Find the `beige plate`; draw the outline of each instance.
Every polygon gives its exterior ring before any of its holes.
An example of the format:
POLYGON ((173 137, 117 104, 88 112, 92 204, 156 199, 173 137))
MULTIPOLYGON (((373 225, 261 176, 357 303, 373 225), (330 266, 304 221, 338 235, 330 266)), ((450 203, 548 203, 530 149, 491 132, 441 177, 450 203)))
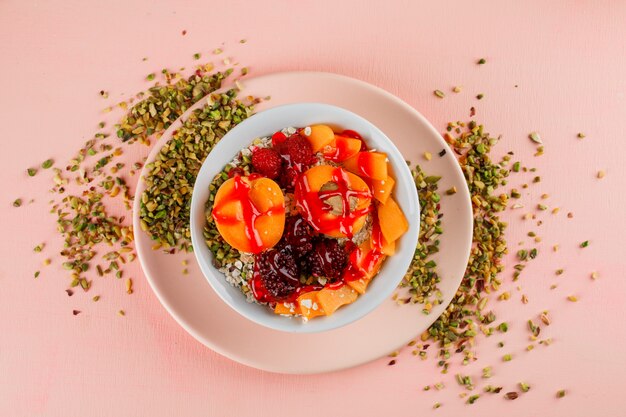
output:
MULTIPOLYGON (((424 331, 446 307, 459 286, 469 255, 472 233, 472 216, 470 198, 460 167, 440 135, 422 115, 401 100, 379 88, 357 80, 333 74, 310 72, 290 72, 269 75, 247 80, 242 94, 260 97, 272 96, 270 100, 259 105, 257 111, 286 103, 315 102, 332 104, 352 111, 366 118, 379 127, 396 145, 407 160, 418 161, 426 150, 433 154, 433 159, 425 165, 429 175, 441 175, 440 191, 456 186, 458 193, 442 198, 443 225, 444 233, 441 237, 440 251, 435 258, 442 281, 440 287, 445 303, 435 307, 430 315, 424 315, 420 305, 398 305, 390 299, 360 321, 329 332, 313 334, 286 333, 265 328, 246 319, 231 309, 214 292, 202 274, 192 254, 171 255, 152 250, 152 241, 139 227, 139 204, 144 187, 143 181, 138 182, 134 211, 134 226, 137 252, 148 281, 162 304, 181 326, 200 342, 228 358, 252 367, 280 373, 316 373, 338 370, 362 364, 388 354, 424 331), (189 275, 182 275, 181 259, 189 259, 189 275), (448 150, 442 158, 437 155, 442 148, 448 150)), ((149 163, 181 122, 177 121, 165 132, 148 157, 149 163)))

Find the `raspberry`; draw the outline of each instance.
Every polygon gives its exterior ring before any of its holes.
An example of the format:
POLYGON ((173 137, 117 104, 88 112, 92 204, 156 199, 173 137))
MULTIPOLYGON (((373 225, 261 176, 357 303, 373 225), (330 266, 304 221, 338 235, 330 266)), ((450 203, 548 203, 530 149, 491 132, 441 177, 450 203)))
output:
POLYGON ((279 154, 274 149, 268 148, 257 148, 252 155, 251 161, 254 168, 257 172, 271 179, 275 179, 280 175, 282 162, 279 154))
POLYGON ((295 134, 288 138, 284 145, 282 152, 288 156, 292 164, 299 164, 308 166, 314 162, 314 154, 311 145, 307 139, 297 134, 295 134))
POLYGON ((283 238, 286 244, 290 246, 293 253, 296 257, 301 258, 313 250, 313 236, 314 232, 311 226, 300 216, 289 216, 286 221, 284 234, 283 238))
POLYGON ((288 248, 283 248, 282 250, 270 249, 257 255, 255 261, 254 279, 260 279, 264 288, 271 297, 270 299, 260 301, 274 301, 287 298, 294 293, 299 285, 299 280, 300 272, 292 253, 288 248))
POLYGON ((332 282, 341 278, 347 263, 347 258, 344 250, 338 242, 333 239, 324 238, 319 240, 315 243, 313 251, 309 259, 311 273, 315 276, 328 278, 332 282))

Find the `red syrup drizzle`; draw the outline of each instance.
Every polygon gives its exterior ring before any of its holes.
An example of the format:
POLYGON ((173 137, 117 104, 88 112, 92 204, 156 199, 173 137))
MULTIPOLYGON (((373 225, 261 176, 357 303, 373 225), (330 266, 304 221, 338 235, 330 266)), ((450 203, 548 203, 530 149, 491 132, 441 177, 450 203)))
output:
POLYGON ((371 205, 361 209, 350 211, 350 197, 363 198, 371 198, 371 194, 370 190, 364 191, 353 190, 348 187, 348 179, 347 172, 340 168, 336 168, 333 172, 332 180, 337 186, 337 190, 317 191, 311 190, 305 175, 300 176, 296 184, 295 194, 298 206, 303 216, 316 231, 325 234, 338 230, 348 238, 352 238, 354 223, 361 217, 367 214, 371 209, 371 205), (334 210, 330 205, 325 203, 325 199, 336 196, 340 196, 342 203, 342 214, 329 218, 324 215, 334 210), (319 220, 324 218, 323 225, 319 220))
MULTIPOLYGON (((221 204, 213 206, 212 217, 218 222, 224 225, 234 225, 243 221, 245 234, 251 245, 251 252, 256 254, 265 249, 263 242, 258 231, 255 226, 256 220, 263 215, 279 215, 285 212, 284 206, 274 207, 263 213, 255 206, 248 196, 250 189, 250 184, 244 181, 240 175, 234 175, 234 188, 222 199, 221 204), (239 201, 242 208, 242 218, 232 217, 227 217, 219 214, 223 204, 232 202, 233 201, 239 201)), ((247 178, 251 181, 261 177, 259 174, 252 174, 247 178)))

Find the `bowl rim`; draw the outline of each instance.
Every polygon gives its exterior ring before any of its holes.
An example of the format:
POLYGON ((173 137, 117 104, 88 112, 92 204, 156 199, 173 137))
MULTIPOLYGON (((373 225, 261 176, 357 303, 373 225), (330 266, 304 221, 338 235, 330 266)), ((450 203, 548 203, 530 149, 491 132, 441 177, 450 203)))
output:
MULTIPOLYGON (((339 310, 331 316, 317 318, 306 323, 299 318, 284 317, 273 313, 270 320, 267 306, 251 304, 260 309, 266 309, 265 313, 255 314, 239 307, 242 302, 249 304, 239 290, 226 281, 224 274, 218 271, 212 264, 213 257, 204 240, 205 206, 208 195, 208 185, 224 166, 234 158, 237 151, 250 145, 255 138, 272 135, 272 131, 261 131, 268 117, 287 112, 317 113, 313 110, 332 112, 367 125, 370 131, 365 140, 375 142, 373 148, 384 148, 395 175, 396 183, 395 196, 402 185, 406 193, 411 212, 410 219, 419 219, 420 213, 419 200, 411 171, 404 158, 391 139, 381 130, 370 121, 353 112, 338 106, 314 102, 299 102, 277 106, 254 114, 230 130, 213 148, 203 163, 195 182, 191 200, 190 217, 190 229, 194 255, 205 278, 223 302, 243 317, 255 323, 271 329, 292 333, 314 333, 332 330, 349 324, 364 317, 373 311, 390 296, 397 287, 408 269, 413 258, 413 250, 403 250, 403 258, 396 254, 386 259, 377 277, 384 273, 392 257, 399 265, 398 271, 388 273, 397 275, 396 279, 387 278, 375 294, 365 297, 370 291, 361 295, 354 303, 339 310), (244 143, 233 155, 227 148, 233 140, 244 143), (235 289, 240 301, 233 300, 227 293, 227 287, 235 289), (242 137, 240 133, 251 129, 257 131, 253 134, 242 137), (357 310, 353 308, 360 301, 361 308, 357 310)), ((420 227, 420 221, 409 221, 409 231, 402 236, 402 245, 414 248, 417 244, 420 227)), ((300 125, 297 120, 290 124, 286 123, 283 127, 300 125)), ((406 213, 408 208, 399 203, 406 213)))

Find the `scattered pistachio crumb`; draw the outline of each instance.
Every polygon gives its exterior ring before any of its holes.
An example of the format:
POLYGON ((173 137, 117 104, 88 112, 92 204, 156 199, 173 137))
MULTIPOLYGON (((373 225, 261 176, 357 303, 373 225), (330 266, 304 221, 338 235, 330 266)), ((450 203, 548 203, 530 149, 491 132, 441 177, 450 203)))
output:
POLYGON ((430 152, 426 151, 423 155, 425 160, 430 161, 432 158, 432 154, 430 152))
POLYGON ((99 301, 100 297, 101 296, 97 295, 95 296, 91 299, 95 302, 99 301))
POLYGON ((193 56, 193 57, 195 60, 199 60, 201 58, 201 54, 199 53, 195 53, 193 56))
POLYGON ((444 98, 445 96, 445 94, 440 90, 434 90, 434 95, 440 98, 444 98))
POLYGON ((462 91, 462 87, 460 86, 457 86, 453 87, 452 91, 455 93, 460 93, 462 91))
POLYGON ((34 276, 34 278, 38 278, 39 274, 40 276, 40 271, 35 271, 34 276))
POLYGON ((571 302, 576 302, 580 299, 576 296, 574 295, 569 295, 568 297, 567 295, 567 300, 571 302))
POLYGON ((479 94, 475 97, 479 100, 481 100, 484 96, 485 95, 481 93, 479 94))
POLYGON ((125 316, 125 311, 123 310, 119 310, 117 314, 120 316, 125 316))
POLYGON ((457 193, 457 190, 455 186, 452 187, 446 191, 447 196, 448 195, 452 195, 457 193))
POLYGON ((577 136, 580 140, 581 139, 585 138, 586 136, 584 133, 580 132, 577 134, 577 136))
POLYGON ((478 60, 477 63, 478 65, 482 65, 486 63, 486 60, 483 58, 482 58, 478 60))
POLYGON ((146 80, 150 81, 154 80, 156 75, 154 74, 156 73, 151 73, 146 76, 146 80))
POLYGON ((12 204, 14 207, 20 207, 22 204, 22 199, 19 198, 15 200, 14 201, 12 204))
POLYGON ((512 360, 512 356, 511 354, 507 354, 503 356, 502 360, 506 362, 510 361, 512 360))
POLYGON ((598 277, 599 276, 597 272, 595 272, 595 271, 591 273, 591 278, 594 280, 596 280, 598 277))
POLYGON ((559 390, 558 392, 557 390, 556 397, 558 398, 562 398, 566 395, 566 391, 564 390, 559 390))
POLYGON ((539 144, 543 144, 542 140, 538 132, 532 132, 529 134, 529 138, 535 143, 539 144))
POLYGON ((588 246, 589 245, 589 241, 587 240, 585 241, 584 241, 580 244, 580 248, 584 248, 588 246))
POLYGON ((597 172, 597 178, 600 179, 604 178, 606 174, 607 173, 603 170, 601 170, 597 172))
POLYGON ((530 385, 524 382, 520 382, 519 385, 520 389, 524 392, 528 392, 530 389, 530 385))
POLYGON ((217 48, 213 50, 213 54, 217 55, 222 53, 224 51, 220 48, 217 48))

